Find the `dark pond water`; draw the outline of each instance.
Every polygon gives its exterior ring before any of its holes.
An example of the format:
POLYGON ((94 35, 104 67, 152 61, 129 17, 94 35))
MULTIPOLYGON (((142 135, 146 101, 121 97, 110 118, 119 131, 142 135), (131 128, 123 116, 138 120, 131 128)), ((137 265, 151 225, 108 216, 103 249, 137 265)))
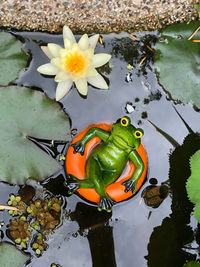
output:
MULTIPOLYGON (((186 261, 199 258, 200 229, 196 221, 191 214, 193 207, 188 200, 185 189, 185 183, 190 174, 189 163, 189 158, 196 150, 200 149, 200 113, 194 110, 192 106, 173 102, 158 83, 153 63, 153 53, 147 49, 146 45, 153 47, 158 34, 154 31, 136 34, 140 41, 135 41, 127 34, 116 35, 112 34, 103 36, 103 45, 98 43, 95 53, 104 52, 112 54, 112 69, 108 64, 100 70, 109 83, 109 91, 99 90, 89 86, 87 99, 80 97, 75 87, 72 88, 67 96, 60 101, 71 120, 71 129, 81 130, 92 123, 106 121, 114 121, 127 114, 126 105, 130 102, 135 109, 129 115, 134 125, 144 129, 143 142, 148 154, 148 173, 146 181, 136 196, 129 200, 114 206, 112 213, 98 212, 96 207, 87 203, 77 195, 67 196, 67 192, 63 184, 65 177, 64 170, 45 181, 43 185, 57 196, 63 195, 65 201, 61 223, 54 233, 48 236, 48 249, 38 258, 29 247, 26 251, 32 254, 31 260, 26 266, 33 267, 49 267, 53 262, 63 267, 122 267, 126 266, 139 267, 182 267, 186 261), (164 183, 170 186, 170 194, 158 208, 152 208, 147 206, 141 196, 144 189, 151 184, 152 178, 157 178, 157 185, 164 183), (139 64, 144 55, 148 57, 141 66, 139 64), (127 70, 128 63, 134 66, 133 70, 127 70)), ((43 33, 25 33, 14 33, 23 42, 27 51, 33 56, 28 68, 15 83, 18 85, 30 87, 43 91, 54 99, 56 84, 53 79, 42 76, 36 70, 38 66, 49 61, 39 48, 40 45, 50 42, 62 44, 62 36, 43 33)), ((5 183, 0 183, 0 200, 2 204, 6 204, 9 194, 18 192, 20 186, 12 186, 5 183)), ((12 242, 6 234, 6 228, 11 218, 6 210, 0 213, 0 220, 5 222, 1 229, 2 240, 12 242)), ((50 146, 56 157, 65 152, 67 147, 61 144, 54 147, 50 146)), ((44 148, 49 144, 43 143, 44 148)))

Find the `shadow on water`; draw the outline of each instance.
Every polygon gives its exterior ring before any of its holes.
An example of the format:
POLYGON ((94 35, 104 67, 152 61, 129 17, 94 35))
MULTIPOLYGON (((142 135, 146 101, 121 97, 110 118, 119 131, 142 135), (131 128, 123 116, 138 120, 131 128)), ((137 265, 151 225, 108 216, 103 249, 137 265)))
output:
POLYGON ((187 180, 190 175, 189 159, 196 151, 200 149, 200 134, 196 133, 190 133, 185 139, 182 145, 177 147, 170 156, 169 184, 171 189, 172 204, 171 207, 172 213, 164 219, 161 225, 155 228, 150 238, 150 241, 148 245, 148 256, 146 256, 149 267, 161 266, 165 267, 171 266, 182 267, 186 261, 196 260, 197 256, 193 249, 198 253, 199 236, 195 249, 192 244, 199 233, 199 224, 197 230, 197 235, 195 233, 190 225, 191 213, 193 209, 193 205, 188 199, 185 185, 187 180))
POLYGON ((91 207, 86 204, 82 203, 78 203, 74 212, 70 216, 71 220, 75 220, 78 222, 80 229, 80 233, 87 229, 88 231, 87 238, 89 242, 93 265, 93 267, 100 267, 104 266, 117 267, 116 263, 114 249, 113 231, 113 227, 109 225, 109 220, 112 215, 106 212, 99 213, 96 207, 91 207))

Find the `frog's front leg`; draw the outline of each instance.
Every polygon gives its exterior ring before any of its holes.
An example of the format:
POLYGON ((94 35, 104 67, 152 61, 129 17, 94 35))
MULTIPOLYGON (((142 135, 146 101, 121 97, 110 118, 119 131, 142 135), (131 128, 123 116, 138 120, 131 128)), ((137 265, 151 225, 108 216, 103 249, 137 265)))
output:
POLYGON ((108 132, 96 127, 91 127, 86 133, 81 140, 73 144, 72 145, 73 149, 74 147, 74 152, 72 153, 80 153, 82 156, 84 153, 86 144, 93 138, 96 136, 100 138, 102 141, 106 142, 108 139, 110 135, 109 132, 108 132))
POLYGON ((135 166, 136 168, 132 177, 126 181, 122 183, 125 187, 125 192, 132 191, 134 194, 136 190, 137 183, 143 172, 144 168, 144 164, 140 156, 136 150, 133 150, 129 155, 129 160, 131 160, 135 166))

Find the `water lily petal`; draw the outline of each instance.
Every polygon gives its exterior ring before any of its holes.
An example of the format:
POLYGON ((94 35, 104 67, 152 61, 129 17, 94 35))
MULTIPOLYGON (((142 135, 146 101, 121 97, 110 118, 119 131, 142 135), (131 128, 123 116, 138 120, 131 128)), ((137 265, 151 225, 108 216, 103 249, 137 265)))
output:
POLYGON ((72 43, 68 38, 64 38, 64 45, 65 49, 71 49, 72 47, 72 43))
POLYGON ((89 38, 89 43, 90 47, 95 49, 96 46, 99 38, 99 34, 96 34, 90 37, 89 38))
POLYGON ((69 27, 65 25, 63 28, 63 37, 64 39, 67 38, 73 43, 76 42, 75 38, 72 32, 69 27))
POLYGON ((68 52, 68 50, 63 48, 61 50, 60 48, 59 55, 60 53, 60 58, 65 58, 67 56, 68 52))
POLYGON ((71 87, 73 83, 72 80, 69 79, 69 80, 61 82, 58 83, 56 90, 56 101, 59 101, 61 99, 67 94, 71 87))
POLYGON ((62 66, 61 59, 59 58, 53 58, 52 60, 51 58, 51 63, 58 68, 61 69, 61 64, 62 66))
POLYGON ((44 54, 50 59, 54 58, 53 57, 53 56, 50 51, 48 47, 46 46, 42 46, 40 47, 44 54))
POLYGON ((87 79, 88 83, 89 83, 94 86, 101 89, 108 89, 108 86, 106 82, 103 77, 99 74, 97 76, 89 77, 87 79))
POLYGON ((90 60, 92 60, 92 59, 94 55, 94 49, 93 48, 89 48, 85 50, 84 53, 86 57, 90 60))
POLYGON ((72 49, 71 49, 73 52, 80 51, 79 45, 77 43, 73 43, 72 45, 72 49))
POLYGON ((50 52, 53 56, 54 57, 59 57, 59 51, 61 48, 62 47, 58 45, 53 43, 48 43, 48 48, 50 52))
POLYGON ((84 34, 80 39, 78 43, 78 44, 80 48, 80 49, 85 50, 89 47, 89 42, 88 35, 86 34, 84 34))
POLYGON ((83 78, 81 79, 79 79, 76 81, 75 82, 76 87, 80 94, 85 95, 87 95, 88 89, 87 80, 83 78))
POLYGON ((98 73, 94 67, 89 67, 87 71, 86 77, 89 77, 98 75, 98 73))
POLYGON ((57 82, 60 82, 65 81, 71 78, 70 77, 66 72, 58 72, 55 78, 53 79, 57 82))
POLYGON ((55 66, 50 63, 46 63, 48 64, 41 65, 41 66, 37 68, 37 71, 43 74, 48 75, 56 75, 59 71, 59 69, 55 66))
POLYGON ((93 57, 93 61, 92 66, 96 68, 101 66, 105 64, 110 60, 111 56, 111 55, 105 53, 101 53, 99 54, 95 54, 93 57))

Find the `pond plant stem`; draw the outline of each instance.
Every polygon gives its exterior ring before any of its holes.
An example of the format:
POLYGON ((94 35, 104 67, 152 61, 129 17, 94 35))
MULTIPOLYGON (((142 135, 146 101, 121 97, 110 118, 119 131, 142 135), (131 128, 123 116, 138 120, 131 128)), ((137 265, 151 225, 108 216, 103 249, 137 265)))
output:
POLYGON ((149 120, 148 121, 157 131, 158 132, 164 137, 165 137, 167 141, 171 143, 174 147, 175 148, 180 146, 180 144, 172 137, 157 126, 152 122, 149 120))
POLYGON ((173 107, 177 114, 180 118, 184 124, 190 134, 194 134, 194 132, 188 124, 183 118, 180 114, 175 107, 174 105, 173 107))

